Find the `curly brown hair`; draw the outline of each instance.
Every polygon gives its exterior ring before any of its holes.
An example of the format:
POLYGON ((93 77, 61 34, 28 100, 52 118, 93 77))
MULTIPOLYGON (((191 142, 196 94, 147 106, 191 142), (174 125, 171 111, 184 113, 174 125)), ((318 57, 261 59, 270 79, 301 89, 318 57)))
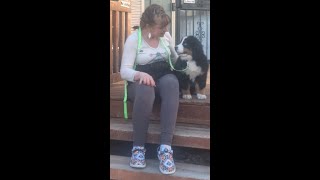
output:
POLYGON ((166 13, 163 7, 157 4, 152 4, 146 8, 142 15, 140 19, 140 27, 144 28, 147 24, 148 24, 152 26, 156 24, 160 24, 161 26, 165 26, 169 24, 171 21, 170 17, 166 13))

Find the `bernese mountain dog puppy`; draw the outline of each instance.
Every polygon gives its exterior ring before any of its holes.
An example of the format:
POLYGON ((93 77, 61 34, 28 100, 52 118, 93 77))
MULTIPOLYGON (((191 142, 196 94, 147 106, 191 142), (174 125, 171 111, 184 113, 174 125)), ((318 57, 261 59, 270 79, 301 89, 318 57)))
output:
POLYGON ((196 37, 192 36, 184 36, 181 41, 175 48, 175 49, 179 56, 176 62, 174 68, 178 71, 175 71, 175 75, 176 75, 179 81, 179 86, 182 99, 192 99, 192 95, 196 95, 197 99, 207 99, 206 95, 204 94, 204 90, 206 86, 207 75, 208 69, 209 64, 206 56, 204 53, 202 44, 196 37))

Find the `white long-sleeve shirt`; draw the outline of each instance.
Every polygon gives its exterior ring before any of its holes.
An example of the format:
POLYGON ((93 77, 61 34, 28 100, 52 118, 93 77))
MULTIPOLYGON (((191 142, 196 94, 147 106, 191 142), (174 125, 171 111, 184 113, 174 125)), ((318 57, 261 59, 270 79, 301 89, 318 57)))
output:
POLYGON ((148 43, 144 40, 142 36, 141 37, 141 47, 137 56, 136 52, 138 47, 138 31, 136 31, 130 35, 127 39, 124 45, 123 53, 121 62, 120 73, 122 79, 133 82, 134 80, 134 76, 138 72, 133 69, 135 63, 140 65, 144 65, 150 63, 163 60, 168 60, 168 56, 171 55, 171 59, 173 64, 174 64, 178 56, 174 49, 174 47, 171 36, 168 31, 165 34, 163 40, 164 40, 162 45, 161 41, 160 40, 157 48, 154 48, 148 45, 148 43), (167 46, 170 51, 167 51, 171 54, 168 54, 165 48, 163 45, 163 43, 166 47, 167 46))

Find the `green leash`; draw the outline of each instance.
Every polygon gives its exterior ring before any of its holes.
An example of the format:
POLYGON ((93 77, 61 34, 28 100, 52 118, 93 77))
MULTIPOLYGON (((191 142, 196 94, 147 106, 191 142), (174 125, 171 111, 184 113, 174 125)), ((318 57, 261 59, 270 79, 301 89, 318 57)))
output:
MULTIPOLYGON (((127 89, 128 83, 125 79, 124 92, 124 97, 123 101, 124 105, 124 117, 126 121, 128 119, 127 106, 127 89)), ((138 33, 138 47, 136 52, 136 56, 137 56, 139 51, 141 47, 141 29, 139 26, 138 33)), ((134 68, 132 69, 135 69, 136 65, 134 62, 134 68)))
MULTIPOLYGON (((128 119, 127 104, 127 87, 128 83, 125 79, 124 90, 124 97, 123 101, 124 105, 124 117, 126 121, 128 119)), ((185 71, 188 67, 188 65, 185 69, 181 70, 176 70, 173 66, 172 64, 170 54, 171 56, 170 50, 169 52, 168 47, 165 46, 163 42, 162 38, 160 38, 160 41, 163 46, 168 54, 169 55, 169 59, 168 59, 170 66, 171 71, 175 70, 176 71, 185 71)), ((139 51, 141 47, 141 40, 142 42, 141 33, 141 27, 139 27, 138 32, 138 47, 136 53, 136 58, 137 56, 139 51)), ((132 69, 135 69, 136 65, 134 62, 134 68, 132 69)))
POLYGON ((187 63, 187 67, 186 68, 182 70, 178 70, 173 67, 171 60, 170 53, 168 52, 171 52, 167 49, 169 48, 165 46, 163 42, 162 38, 160 38, 160 42, 161 42, 166 51, 169 55, 169 59, 168 59, 170 66, 171 71, 175 70, 176 71, 186 71, 188 68, 189 67, 187 63))
MULTIPOLYGON (((124 92, 124 97, 123 101, 124 105, 124 117, 126 121, 128 119, 127 104, 127 89, 128 83, 125 79, 124 92)), ((138 33, 138 47, 136 52, 136 56, 137 56, 139 51, 141 47, 141 29, 139 26, 138 33)), ((134 62, 134 68, 132 69, 135 69, 136 65, 134 62)))

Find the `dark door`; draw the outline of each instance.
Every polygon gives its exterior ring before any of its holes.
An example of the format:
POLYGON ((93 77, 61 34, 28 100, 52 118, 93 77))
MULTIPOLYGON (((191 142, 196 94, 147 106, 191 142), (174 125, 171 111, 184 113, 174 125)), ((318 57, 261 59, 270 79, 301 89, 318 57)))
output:
POLYGON ((209 60, 210 60, 210 0, 176 0, 176 44, 178 44, 184 36, 188 35, 192 35, 198 38, 202 44, 204 52, 209 60))

